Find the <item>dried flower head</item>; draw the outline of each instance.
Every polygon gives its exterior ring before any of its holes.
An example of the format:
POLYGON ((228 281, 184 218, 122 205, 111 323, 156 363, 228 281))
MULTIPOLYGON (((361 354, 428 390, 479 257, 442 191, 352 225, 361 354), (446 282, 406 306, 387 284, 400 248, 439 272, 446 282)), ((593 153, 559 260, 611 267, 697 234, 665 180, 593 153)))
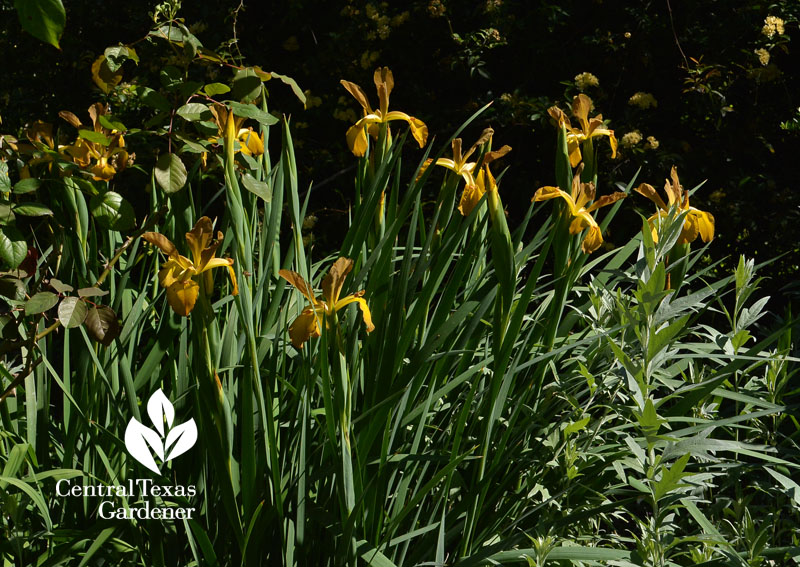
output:
POLYGON ((647 109, 652 107, 656 108, 658 104, 656 99, 651 93, 641 92, 637 92, 629 98, 628 105, 636 106, 642 109, 647 109))
POLYGON ((318 221, 318 217, 312 214, 307 216, 303 219, 302 226, 302 230, 312 230, 318 221))
POLYGON ((444 4, 439 0, 431 0, 427 8, 428 12, 431 17, 439 17, 443 16, 446 11, 444 4))
POLYGON ((503 2, 502 0, 488 0, 485 6, 485 10, 488 12, 493 12, 497 10, 502 6, 503 2))
POLYGON ((576 75, 574 79, 576 87, 581 91, 587 90, 590 87, 599 87, 599 80, 594 74, 587 72, 583 72, 577 75, 576 75))
POLYGON ((762 28, 762 34, 771 39, 776 35, 783 35, 785 30, 784 25, 785 23, 783 19, 775 16, 767 16, 764 21, 764 25, 762 28))
POLYGON ((634 130, 623 135, 620 141, 621 145, 628 148, 632 147, 639 144, 643 139, 642 135, 638 130, 634 130))

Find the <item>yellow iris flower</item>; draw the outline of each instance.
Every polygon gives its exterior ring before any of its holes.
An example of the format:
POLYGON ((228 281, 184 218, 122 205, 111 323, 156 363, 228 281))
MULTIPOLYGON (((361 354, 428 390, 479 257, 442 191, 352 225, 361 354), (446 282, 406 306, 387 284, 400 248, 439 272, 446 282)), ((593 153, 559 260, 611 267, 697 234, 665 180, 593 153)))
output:
POLYGON ((233 295, 238 295, 238 286, 233 268, 234 260, 230 258, 218 258, 214 256, 224 236, 221 232, 217 232, 217 240, 212 243, 213 232, 211 219, 204 216, 199 219, 191 231, 186 233, 186 239, 192 253, 192 260, 180 255, 174 244, 162 234, 153 232, 146 232, 142 236, 146 241, 158 247, 168 258, 160 270, 158 275, 161 286, 167 289, 167 301, 175 313, 181 316, 188 316, 195 306, 202 284, 204 293, 211 293, 213 286, 210 270, 219 267, 227 267, 233 287, 233 295))
POLYGON ((53 127, 52 124, 37 120, 28 128, 26 133, 28 140, 34 143, 42 144, 48 149, 54 151, 56 150, 52 131, 53 127))
POLYGON ((233 110, 229 110, 223 105, 219 104, 215 104, 209 107, 213 117, 212 122, 216 123, 218 130, 218 136, 208 139, 213 143, 219 143, 219 139, 224 139, 227 133, 227 125, 229 120, 233 120, 233 130, 240 145, 239 150, 243 153, 254 158, 264 153, 264 136, 255 133, 252 127, 243 129, 242 125, 247 118, 234 116, 233 110))
POLYGON ((507 145, 503 145, 499 150, 488 152, 483 157, 482 167, 474 177, 474 183, 465 187, 460 200, 458 208, 459 212, 464 216, 468 216, 479 202, 485 193, 489 193, 488 197, 491 207, 495 208, 499 206, 499 194, 495 179, 492 174, 489 168, 489 164, 510 152, 512 148, 507 145))
MULTIPOLYGON (((21 144, 18 148, 13 146, 12 149, 25 153, 44 152, 38 157, 34 157, 28 161, 20 173, 20 178, 26 178, 30 177, 30 167, 43 163, 47 163, 51 171, 54 158, 52 152, 57 152, 55 141, 53 137, 53 125, 37 119, 27 130, 26 135, 27 139, 31 142, 32 146, 25 145, 21 144)), ((63 159, 69 160, 71 157, 58 152, 63 159)))
POLYGON ((288 270, 280 270, 279 275, 285 279, 305 296, 311 302, 294 321, 290 326, 289 332, 292 343, 298 349, 302 348, 304 343, 312 337, 320 337, 320 328, 326 316, 330 316, 352 303, 357 303, 362 313, 367 332, 374 330, 369 307, 363 298, 364 290, 340 298, 341 290, 346 277, 353 267, 353 260, 342 257, 335 262, 322 283, 323 297, 319 300, 314 294, 312 288, 298 273, 288 270))
MULTIPOLYGON (((456 138, 452 140, 452 148, 453 158, 439 158, 435 162, 431 159, 426 160, 420 172, 420 176, 432 163, 450 170, 463 178, 466 184, 458 209, 465 217, 470 214, 464 210, 471 211, 486 191, 486 183, 482 176, 482 186, 478 187, 474 173, 477 162, 466 162, 477 148, 490 140, 495 132, 490 127, 483 131, 481 136, 466 153, 462 153, 462 138, 456 138)), ((508 146, 494 152, 488 152, 484 157, 483 164, 488 163, 503 156, 512 149, 508 146)), ((496 189, 496 185, 492 186, 496 189)))
POLYGON ((253 131, 252 127, 247 128, 242 128, 238 130, 237 138, 240 144, 240 148, 241 152, 249 156, 254 157, 264 154, 264 138, 262 133, 260 136, 253 131))
POLYGON ((579 122, 579 128, 574 128, 571 124, 569 119, 563 111, 556 106, 550 108, 548 112, 552 118, 556 120, 559 126, 564 125, 567 132, 567 141, 570 160, 572 167, 577 167, 582 158, 580 144, 586 140, 598 137, 608 137, 612 152, 612 159, 616 157, 617 141, 613 130, 605 128, 601 114, 589 119, 588 114, 592 107, 592 101, 588 96, 581 94, 573 98, 572 112, 579 122))
POLYGON ((689 206, 689 192, 684 190, 680 184, 676 167, 672 166, 670 179, 665 182, 665 190, 668 200, 667 205, 651 185, 643 183, 634 190, 654 202, 661 209, 648 219, 654 242, 658 239, 656 224, 656 219, 666 217, 672 205, 677 206, 678 212, 688 211, 679 239, 677 244, 685 244, 695 241, 699 235, 705 243, 709 242, 714 238, 715 220, 712 214, 689 206))
MULTIPOLYGON (((108 107, 100 103, 96 103, 89 107, 88 112, 93 123, 93 131, 106 137, 110 141, 106 146, 80 137, 71 145, 63 147, 64 153, 70 157, 72 161, 82 169, 89 171, 95 180, 109 181, 120 171, 124 169, 128 164, 130 157, 125 147, 125 142, 122 133, 105 127, 100 123, 99 117, 107 113, 108 107)), ((61 111, 58 115, 80 131, 83 125, 76 115, 68 111, 61 111)))
POLYGON ((379 109, 372 110, 365 92, 357 84, 344 80, 339 81, 344 87, 358 102, 363 108, 364 116, 348 129, 346 136, 348 146, 355 156, 361 157, 365 155, 368 146, 367 139, 367 131, 375 138, 377 138, 377 124, 398 120, 406 121, 410 125, 412 134, 415 139, 419 144, 420 148, 424 147, 427 141, 428 129, 425 123, 420 120, 402 112, 388 110, 390 94, 394 86, 393 73, 386 67, 376 69, 374 73, 374 82, 379 96, 379 109))
POLYGON ((453 158, 438 158, 434 163, 432 159, 428 159, 423 166, 420 175, 432 162, 435 165, 447 168, 463 178, 468 186, 476 184, 472 173, 477 163, 473 162, 467 163, 467 160, 476 148, 477 144, 468 150, 467 153, 462 155, 462 142, 461 138, 456 138, 452 140, 452 146, 453 158))
POLYGON ((601 230, 591 213, 600 208, 611 204, 627 196, 624 192, 616 192, 610 195, 605 195, 601 197, 591 205, 586 207, 589 202, 595 200, 595 188, 593 183, 581 183, 580 176, 583 168, 581 165, 573 178, 571 196, 557 187, 546 186, 537 190, 531 201, 538 202, 561 197, 568 205, 570 213, 573 218, 568 231, 573 235, 581 233, 585 229, 589 229, 582 242, 582 251, 588 254, 599 248, 603 242, 601 230))

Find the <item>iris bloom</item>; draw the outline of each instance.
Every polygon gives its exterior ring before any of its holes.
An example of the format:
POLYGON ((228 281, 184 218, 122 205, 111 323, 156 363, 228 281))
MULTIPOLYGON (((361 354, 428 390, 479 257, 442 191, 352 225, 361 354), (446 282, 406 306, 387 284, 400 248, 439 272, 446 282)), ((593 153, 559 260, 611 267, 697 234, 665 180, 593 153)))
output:
MULTIPOLYGON (((462 138, 456 138, 452 140, 452 148, 453 158, 439 158, 434 163, 432 159, 427 160, 421 169, 420 176, 432 163, 450 170, 463 178, 466 184, 464 192, 462 196, 469 194, 474 201, 476 190, 476 181, 473 174, 476 166, 476 162, 467 162, 467 160, 474 152, 477 148, 490 140, 494 132, 492 128, 486 128, 479 139, 466 153, 462 153, 462 138)), ((485 191, 485 187, 484 190, 479 192, 477 199, 468 209, 471 210, 485 191)), ((505 153, 510 152, 510 147, 504 146, 505 153)), ((460 204, 459 210, 463 210, 460 204)))
POLYGON ((188 316, 194 307, 202 284, 204 293, 209 294, 213 288, 211 269, 221 267, 227 268, 233 287, 233 295, 238 295, 238 287, 233 266, 234 260, 230 258, 218 258, 214 256, 224 236, 221 232, 217 232, 217 240, 212 243, 213 232, 211 219, 204 216, 199 219, 191 231, 186 233, 186 239, 192 254, 192 260, 179 254, 174 244, 162 234, 153 232, 146 232, 142 236, 146 241, 158 247, 168 258, 160 270, 158 275, 161 286, 167 289, 167 299, 174 312, 181 316, 188 316))
POLYGON ((298 349, 302 348, 304 343, 312 337, 320 337, 320 330, 324 318, 332 315, 352 303, 357 303, 362 313, 367 332, 374 330, 369 307, 363 298, 364 290, 340 298, 342 287, 346 277, 353 267, 353 260, 341 257, 335 262, 322 283, 323 298, 318 299, 314 294, 311 286, 298 273, 288 270, 282 270, 278 273, 304 295, 311 302, 294 321, 289 328, 289 332, 292 343, 298 349))
POLYGON ((44 148, 54 151, 56 150, 55 143, 52 132, 53 128, 52 124, 38 120, 29 127, 26 133, 29 140, 33 143, 38 144, 42 144, 44 148))
MULTIPOLYGON (((21 146, 22 151, 33 153, 37 151, 41 152, 39 156, 31 158, 21 171, 21 178, 25 178, 30 177, 30 167, 42 163, 48 163, 51 170, 54 159, 54 155, 57 151, 56 145, 53 136, 53 125, 39 120, 31 125, 27 130, 26 135, 34 147, 21 146)), ((69 159, 69 156, 60 154, 62 158, 69 159)))
POLYGON ((470 148, 466 153, 462 155, 462 138, 456 138, 452 140, 452 146, 453 158, 438 158, 434 163, 432 159, 428 159, 425 163, 420 174, 432 163, 438 166, 445 167, 463 178, 468 187, 475 184, 473 173, 476 163, 466 161, 471 155, 479 144, 486 140, 482 139, 470 148))
POLYGON ((573 116, 579 120, 579 128, 573 127, 565 113, 558 106, 551 107, 547 112, 558 122, 559 126, 564 125, 567 132, 567 141, 570 160, 572 167, 577 167, 582 158, 580 147, 581 143, 590 139, 604 136, 608 137, 612 152, 612 158, 616 158, 617 142, 613 130, 607 129, 603 124, 602 114, 589 119, 588 114, 592 106, 592 101, 588 96, 581 94, 573 98, 572 109, 573 116))
POLYGON ((241 152, 249 156, 254 157, 264 154, 264 139, 262 133, 260 136, 253 131, 252 127, 239 129, 237 137, 240 144, 240 148, 241 152))
POLYGON ((428 130, 424 122, 403 112, 388 110, 389 97, 394 85, 392 72, 386 67, 376 69, 374 76, 374 82, 379 96, 379 108, 374 110, 371 107, 365 93, 357 84, 344 80, 339 81, 344 87, 358 102, 363 108, 364 116, 348 129, 346 136, 348 146, 355 156, 361 157, 365 155, 367 148, 367 131, 376 139, 378 134, 378 124, 386 123, 396 120, 404 120, 410 125, 412 134, 421 149, 427 143, 428 130))
POLYGON ((715 219, 711 214, 689 206, 689 193, 680 184, 675 165, 671 170, 671 180, 666 180, 665 189, 668 199, 668 204, 660 197, 654 187, 644 182, 635 190, 652 201, 659 207, 659 211, 648 219, 654 241, 657 241, 656 219, 667 217, 671 206, 677 206, 678 212, 688 211, 679 239, 677 244, 685 244, 695 241, 699 235, 706 244, 714 238, 715 219))
POLYGON ((466 186, 462 194, 458 208, 459 212, 464 216, 468 216, 479 202, 485 193, 489 193, 490 206, 495 207, 499 206, 498 190, 495 179, 492 174, 489 168, 490 163, 502 157, 511 151, 511 146, 505 145, 498 150, 489 152, 484 155, 482 165, 475 178, 474 183, 466 186))
POLYGON ((264 153, 264 139, 263 134, 259 135, 254 132, 252 128, 243 128, 242 125, 247 118, 234 116, 233 110, 229 110, 223 105, 219 104, 215 104, 210 107, 213 118, 213 122, 217 125, 218 131, 218 136, 210 138, 211 143, 217 143, 226 136, 228 120, 233 120, 234 130, 236 137, 239 142, 239 150, 243 153, 254 158, 264 153))
MULTIPOLYGON (((96 142, 80 137, 71 145, 62 148, 72 161, 82 169, 87 170, 93 175, 93 179, 108 181, 127 166, 129 161, 129 155, 126 149, 123 135, 118 131, 104 127, 99 121, 99 117, 107 113, 108 107, 100 103, 96 103, 89 107, 88 112, 92 120, 94 132, 103 136, 109 140, 107 144, 96 142)), ((83 129, 83 125, 76 115, 68 111, 61 111, 58 115, 77 129, 83 129)))
POLYGON ((599 208, 612 204, 626 196, 625 192, 616 192, 610 195, 604 195, 587 208, 586 204, 595 199, 595 188, 593 183, 581 183, 580 176, 583 168, 581 165, 573 178, 571 196, 557 187, 546 186, 537 190, 531 201, 538 202, 561 197, 568 205, 570 214, 573 218, 568 231, 573 235, 581 233, 585 229, 589 229, 582 243, 582 249, 584 253, 591 253, 601 246, 603 241, 601 230, 591 213, 599 208))

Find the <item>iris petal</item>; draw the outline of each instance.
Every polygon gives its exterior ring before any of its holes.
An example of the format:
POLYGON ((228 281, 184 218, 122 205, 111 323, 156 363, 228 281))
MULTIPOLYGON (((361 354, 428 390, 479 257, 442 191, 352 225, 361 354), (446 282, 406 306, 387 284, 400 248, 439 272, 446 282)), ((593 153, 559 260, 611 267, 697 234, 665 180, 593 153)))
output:
POLYGON ((346 136, 347 143, 350 150, 355 156, 360 157, 364 156, 366 154, 367 146, 367 137, 363 127, 356 124, 348 129, 346 136))
POLYGON ((584 238, 582 245, 582 251, 588 254, 593 252, 601 246, 603 242, 602 235, 600 227, 595 224, 595 225, 589 227, 589 230, 584 238))
POLYGON ((279 271, 279 275, 289 282, 294 287, 299 291, 315 306, 320 304, 314 295, 311 285, 307 283, 301 275, 296 272, 289 270, 283 269, 279 271))
POLYGON ((706 243, 711 241, 714 237, 715 225, 715 220, 711 213, 697 210, 694 210, 689 213, 696 215, 698 221, 698 225, 701 238, 706 243))
POLYGON ((312 337, 320 337, 320 330, 318 320, 313 308, 306 308, 293 322, 289 328, 289 333, 293 346, 299 349, 303 348, 303 344, 312 337))
POLYGON ((351 303, 357 303, 362 313, 367 332, 371 332, 375 327, 372 320, 370 311, 366 301, 360 296, 363 292, 363 291, 356 294, 349 295, 338 302, 334 305, 334 311, 338 311, 351 303))
POLYGON ((188 316, 194 307, 199 293, 199 284, 191 278, 183 281, 178 280, 171 284, 167 289, 167 298, 170 305, 175 313, 181 316, 188 316))
POLYGON ((469 216, 475 207, 483 196, 484 191, 474 183, 470 185, 466 185, 463 191, 458 208, 459 212, 464 216, 469 216))
POLYGON ((357 101, 363 108, 365 114, 371 114, 372 112, 366 95, 359 85, 342 79, 340 82, 343 86, 357 101))
POLYGON ((329 304, 333 305, 337 303, 343 285, 348 273, 352 270, 353 264, 353 260, 348 258, 341 257, 334 263, 329 272, 322 282, 323 295, 329 304))
POLYGON ((570 209, 571 214, 574 216, 579 212, 571 195, 568 194, 557 187, 550 186, 546 186, 537 190, 532 199, 533 202, 538 202, 560 197, 566 201, 570 209))
POLYGON ((187 232, 185 236, 192 252, 194 264, 198 266, 202 264, 202 253, 203 249, 207 248, 213 236, 212 223, 208 217, 202 216, 195 224, 191 231, 187 232))

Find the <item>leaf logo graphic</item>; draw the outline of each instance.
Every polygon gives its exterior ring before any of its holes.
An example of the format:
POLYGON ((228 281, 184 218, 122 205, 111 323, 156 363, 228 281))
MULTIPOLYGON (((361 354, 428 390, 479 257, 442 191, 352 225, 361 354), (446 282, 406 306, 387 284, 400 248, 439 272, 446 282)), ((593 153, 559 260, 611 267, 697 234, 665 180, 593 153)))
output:
POLYGON ((153 456, 157 456, 162 464, 181 455, 190 449, 197 441, 197 428, 193 418, 184 423, 173 426, 175 411, 173 405, 160 389, 152 395, 147 404, 147 413, 156 430, 144 425, 134 418, 129 421, 125 434, 125 444, 129 453, 144 466, 157 474, 162 473, 153 456))

